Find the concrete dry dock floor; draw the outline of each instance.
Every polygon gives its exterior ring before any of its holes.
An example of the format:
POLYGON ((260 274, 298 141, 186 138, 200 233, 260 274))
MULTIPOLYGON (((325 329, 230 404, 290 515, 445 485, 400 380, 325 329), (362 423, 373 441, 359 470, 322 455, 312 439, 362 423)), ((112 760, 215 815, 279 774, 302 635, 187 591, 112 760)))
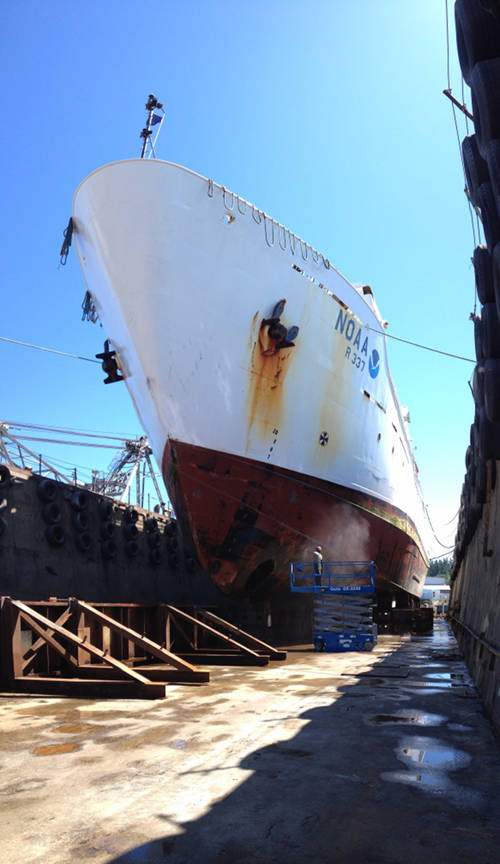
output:
POLYGON ((214 667, 209 687, 170 687, 165 701, 93 701, 5 695, 0 701, 0 857, 2 862, 144 862, 242 864, 249 862, 396 864, 459 862, 497 864, 500 857, 500 750, 446 622, 437 622, 434 637, 383 637, 373 654, 317 654, 308 650, 292 650, 286 663, 260 669, 214 667))

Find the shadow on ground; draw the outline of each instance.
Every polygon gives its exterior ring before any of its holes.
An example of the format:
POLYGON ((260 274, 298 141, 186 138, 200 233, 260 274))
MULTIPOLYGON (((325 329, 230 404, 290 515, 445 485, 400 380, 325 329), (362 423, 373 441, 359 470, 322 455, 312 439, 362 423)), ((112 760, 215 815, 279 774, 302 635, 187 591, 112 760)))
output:
MULTIPOLYGON (((200 862, 214 864, 341 862, 352 864, 407 864, 459 862, 497 864, 500 835, 499 778, 500 759, 498 745, 462 662, 448 626, 442 623, 431 637, 414 637, 380 660, 371 674, 340 685, 342 695, 332 704, 305 712, 301 717, 309 721, 294 738, 255 750, 239 764, 253 774, 196 821, 183 822, 181 812, 175 821, 161 813, 151 815, 166 820, 166 835, 113 858, 115 864, 200 862)), ((192 773, 192 795, 204 782, 204 771, 192 773)))

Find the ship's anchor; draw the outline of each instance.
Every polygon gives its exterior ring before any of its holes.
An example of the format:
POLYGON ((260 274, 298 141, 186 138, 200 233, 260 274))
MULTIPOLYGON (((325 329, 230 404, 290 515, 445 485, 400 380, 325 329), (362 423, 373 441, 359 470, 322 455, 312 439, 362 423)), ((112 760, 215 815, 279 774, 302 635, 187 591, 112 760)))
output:
POLYGON ((263 353, 268 354, 276 353, 279 349, 294 347, 295 345, 294 339, 296 338, 299 332, 299 327, 295 325, 288 329, 282 324, 280 319, 286 303, 286 299, 282 299, 275 305, 270 318, 263 319, 261 327, 268 327, 267 336, 276 344, 267 348, 263 353))
POLYGON ((95 355, 97 358, 102 360, 102 368, 107 375, 104 381, 105 384, 114 383, 124 380, 124 376, 120 370, 116 358, 116 352, 110 348, 109 340, 106 340, 104 344, 104 351, 95 355))

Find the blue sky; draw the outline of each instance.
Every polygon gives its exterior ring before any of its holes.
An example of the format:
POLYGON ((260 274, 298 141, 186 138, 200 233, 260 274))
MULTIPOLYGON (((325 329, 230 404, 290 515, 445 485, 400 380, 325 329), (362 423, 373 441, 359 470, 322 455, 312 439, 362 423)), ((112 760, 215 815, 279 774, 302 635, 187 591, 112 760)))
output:
MULTIPOLYGON (((388 333, 473 358, 473 329, 468 317, 474 306, 474 279, 470 258, 474 247, 451 108, 441 91, 447 86, 445 0, 267 0, 183 0, 155 0, 143 5, 127 0, 18 0, 2 4, 0 17, 4 80, 0 95, 2 123, 3 205, 0 216, 2 304, 0 335, 89 356, 102 349, 103 329, 80 321, 84 285, 73 248, 66 268, 58 268, 58 254, 76 187, 89 172, 109 161, 139 155, 147 94, 153 91, 164 103, 168 115, 159 140, 158 155, 210 177, 256 204, 325 254, 351 280, 371 284, 382 315, 390 321, 388 333)), ((402 404, 410 406, 411 426, 425 499, 441 539, 450 540, 450 528, 441 527, 457 513, 473 406, 468 381, 474 365, 389 341, 391 368, 402 404)), ((133 434, 141 431, 124 385, 103 386, 99 366, 52 356, 0 342, 2 367, 1 416, 7 420, 133 434)), ((64 449, 59 458, 98 468, 105 467, 113 452, 64 449)), ((451 0, 451 83, 456 97, 462 94, 456 51, 451 0)), ((467 133, 460 118, 461 137, 467 133)))

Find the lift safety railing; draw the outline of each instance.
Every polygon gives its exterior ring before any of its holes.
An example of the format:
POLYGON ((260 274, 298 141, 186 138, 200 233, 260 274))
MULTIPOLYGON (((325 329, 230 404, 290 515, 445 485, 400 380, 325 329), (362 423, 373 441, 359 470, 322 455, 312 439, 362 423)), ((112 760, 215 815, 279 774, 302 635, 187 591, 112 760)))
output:
POLYGON ((318 567, 316 562, 290 562, 290 587, 292 592, 299 592, 321 594, 373 594, 375 590, 375 563, 371 561, 345 561, 321 562, 321 572, 314 572, 318 567))

